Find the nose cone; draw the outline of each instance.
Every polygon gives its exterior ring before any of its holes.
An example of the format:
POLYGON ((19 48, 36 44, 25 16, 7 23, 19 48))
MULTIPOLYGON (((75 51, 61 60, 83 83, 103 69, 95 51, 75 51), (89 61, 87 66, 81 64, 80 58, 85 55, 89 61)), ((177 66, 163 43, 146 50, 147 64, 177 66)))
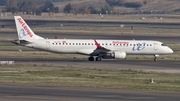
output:
POLYGON ((170 47, 169 49, 169 53, 173 53, 173 51, 170 47))

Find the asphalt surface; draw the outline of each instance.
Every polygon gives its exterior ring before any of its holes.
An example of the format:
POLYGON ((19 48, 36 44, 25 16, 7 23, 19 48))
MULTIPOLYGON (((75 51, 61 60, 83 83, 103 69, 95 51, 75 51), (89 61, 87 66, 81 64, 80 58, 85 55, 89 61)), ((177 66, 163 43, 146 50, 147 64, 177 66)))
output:
POLYGON ((0 83, 0 97, 1 101, 179 101, 180 99, 180 93, 176 92, 172 92, 152 91, 140 91, 124 90, 119 88, 117 89, 102 89, 92 88, 74 87, 60 87, 52 86, 54 87, 48 86, 41 86, 35 85, 37 86, 31 85, 27 85, 29 84, 24 85, 20 84, 10 84, 0 83))

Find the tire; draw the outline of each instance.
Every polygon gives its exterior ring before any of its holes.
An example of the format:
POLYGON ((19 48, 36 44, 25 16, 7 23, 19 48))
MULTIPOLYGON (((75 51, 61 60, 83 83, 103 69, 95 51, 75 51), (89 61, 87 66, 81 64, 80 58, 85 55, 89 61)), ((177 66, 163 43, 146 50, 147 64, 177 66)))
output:
POLYGON ((154 61, 157 62, 159 60, 156 58, 154 58, 154 61))
POLYGON ((88 60, 90 61, 94 61, 94 57, 89 57, 88 60))
POLYGON ((96 57, 96 61, 101 61, 103 59, 100 57, 96 57))

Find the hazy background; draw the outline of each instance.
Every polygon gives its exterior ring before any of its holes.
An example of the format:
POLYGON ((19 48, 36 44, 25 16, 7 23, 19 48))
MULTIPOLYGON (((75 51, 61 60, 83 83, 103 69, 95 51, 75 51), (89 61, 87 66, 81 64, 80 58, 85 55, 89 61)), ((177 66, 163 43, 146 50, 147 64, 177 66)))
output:
POLYGON ((40 15, 44 12, 53 13, 62 13, 81 14, 129 14, 180 14, 180 0, 0 0, 0 12, 10 12, 15 13, 22 12, 25 14, 33 14, 40 15))

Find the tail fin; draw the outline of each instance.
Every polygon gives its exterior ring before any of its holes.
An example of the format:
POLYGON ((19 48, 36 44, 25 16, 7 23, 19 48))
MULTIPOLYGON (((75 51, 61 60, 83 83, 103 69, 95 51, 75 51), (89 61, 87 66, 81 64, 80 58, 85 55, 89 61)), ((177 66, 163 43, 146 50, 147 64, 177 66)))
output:
POLYGON ((45 39, 35 34, 26 23, 21 16, 14 16, 15 21, 18 35, 19 40, 25 40, 30 41, 32 39, 45 39))

